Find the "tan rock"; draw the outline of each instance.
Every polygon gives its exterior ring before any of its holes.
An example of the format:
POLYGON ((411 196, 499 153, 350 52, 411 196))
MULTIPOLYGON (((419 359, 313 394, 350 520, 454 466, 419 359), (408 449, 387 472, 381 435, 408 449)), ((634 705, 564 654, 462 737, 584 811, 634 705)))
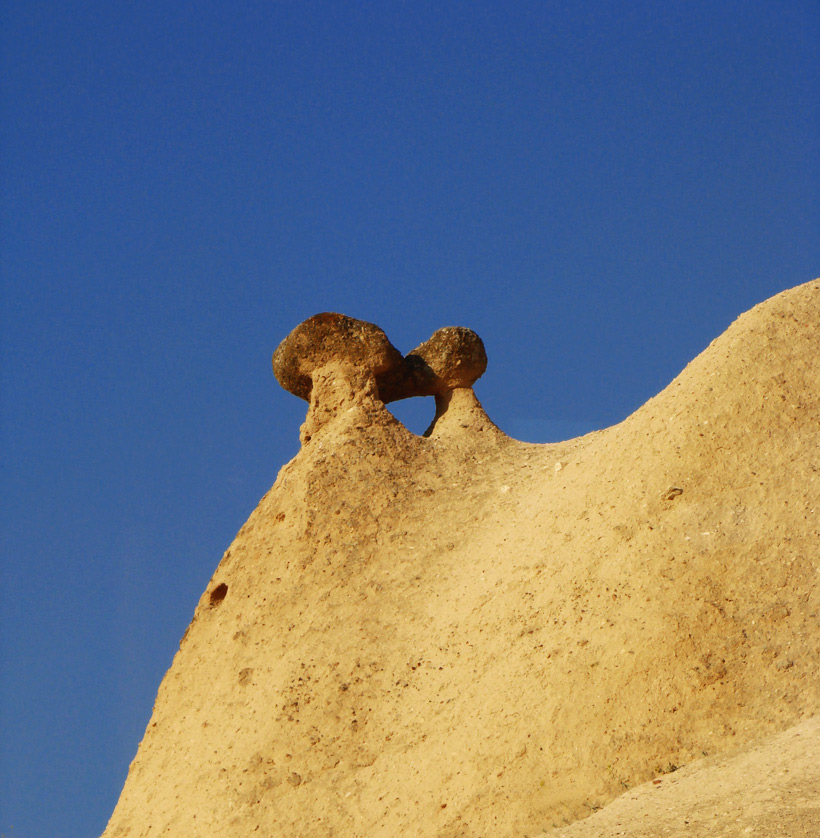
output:
POLYGON ((370 374, 375 379, 404 364, 401 353, 391 344, 383 331, 373 324, 336 313, 322 313, 313 316, 298 326, 280 343, 273 356, 273 371, 283 389, 309 402, 314 371, 332 363, 356 367, 370 374))
POLYGON ((482 340, 476 333, 466 327, 445 327, 436 331, 428 340, 406 355, 403 366, 395 368, 380 380, 379 389, 385 403, 416 396, 441 396, 459 388, 470 388, 486 370, 487 358, 482 340))
POLYGON ((643 785, 635 787, 589 817, 545 833, 537 838, 606 838, 618 836, 633 838, 661 838, 666 835, 682 838, 816 838, 820 833, 820 716, 814 716, 780 733, 754 741, 726 754, 703 758, 673 772, 661 774, 643 785))
MULTIPOLYGON (((451 405, 453 390, 470 388, 486 369, 487 359, 483 343, 476 333, 464 327, 447 327, 437 330, 432 337, 403 358, 378 326, 335 313, 314 315, 294 329, 280 344, 273 356, 274 374, 283 388, 309 402, 310 408, 301 432, 302 443, 310 442, 320 429, 359 400, 367 401, 366 413, 374 417, 379 413, 375 400, 385 404, 397 400, 420 396, 436 396, 436 415, 427 435, 431 434, 451 405)), ((492 424, 474 396, 471 401, 474 425, 492 424)))
MULTIPOLYGON (((788 750, 777 765, 801 767, 797 784, 773 777, 742 758, 722 794, 699 794, 682 769, 706 757, 720 759, 789 729, 817 738, 817 727, 794 727, 820 713, 820 437, 820 280, 776 296, 743 315, 664 390, 620 424, 561 444, 531 445, 511 440, 488 422, 469 385, 438 396, 450 404, 427 439, 411 433, 385 410, 369 367, 327 356, 310 370, 318 429, 265 495, 218 565, 157 696, 152 716, 105 834, 107 838, 293 836, 519 838, 574 828, 568 835, 687 835, 686 826, 653 809, 652 788, 671 812, 698 819, 702 835, 751 834, 759 836, 808 835, 817 780, 816 749, 778 740, 788 750), (632 790, 646 804, 633 813, 621 808, 596 832, 568 826, 632 790)), ((755 764, 774 758, 765 749, 755 764)))
POLYGON ((435 378, 435 389, 431 396, 458 388, 472 387, 487 369, 487 357, 484 345, 480 337, 472 330, 462 327, 445 327, 436 331, 430 339, 409 353, 408 358, 420 358, 432 372, 435 378))

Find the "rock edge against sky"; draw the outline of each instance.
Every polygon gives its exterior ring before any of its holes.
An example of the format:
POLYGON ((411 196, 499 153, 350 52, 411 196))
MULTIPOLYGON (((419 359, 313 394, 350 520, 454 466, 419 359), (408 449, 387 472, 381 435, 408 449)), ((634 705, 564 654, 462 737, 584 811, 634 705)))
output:
POLYGON ((777 295, 741 316, 663 391, 619 425, 559 444, 531 445, 509 439, 491 422, 468 385, 449 390, 428 437, 414 436, 386 410, 373 376, 335 359, 312 371, 310 405, 299 454, 288 464, 223 556, 158 693, 152 717, 105 836, 327 836, 536 836, 586 817, 629 789, 782 732, 817 714, 820 704, 820 540, 817 511, 820 507, 820 280, 777 295))

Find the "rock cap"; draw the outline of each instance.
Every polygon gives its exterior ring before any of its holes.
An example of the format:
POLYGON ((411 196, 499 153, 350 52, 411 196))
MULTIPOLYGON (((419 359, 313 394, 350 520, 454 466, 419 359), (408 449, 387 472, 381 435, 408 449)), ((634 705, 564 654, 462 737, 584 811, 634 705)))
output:
POLYGON ((315 315, 297 326, 279 345, 273 355, 273 371, 281 386, 288 392, 310 402, 313 372, 333 362, 342 362, 371 371, 375 378, 402 367, 404 360, 400 352, 391 344, 383 330, 371 323, 355 319, 339 313, 327 312, 315 315))
POLYGON ((487 356, 483 341, 474 331, 464 327, 445 327, 438 330, 425 342, 410 352, 405 360, 419 357, 431 371, 435 379, 435 390, 431 395, 438 395, 444 392, 459 388, 470 388, 487 369, 487 356))

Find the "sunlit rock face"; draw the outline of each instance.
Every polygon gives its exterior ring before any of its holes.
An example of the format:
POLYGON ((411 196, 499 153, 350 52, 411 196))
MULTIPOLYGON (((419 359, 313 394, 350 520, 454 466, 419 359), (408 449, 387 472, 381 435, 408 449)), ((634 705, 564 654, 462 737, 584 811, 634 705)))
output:
POLYGON ((154 711, 105 836, 436 836, 540 836, 603 807, 626 789, 790 727, 820 711, 820 433, 820 280, 780 294, 743 315, 661 393, 619 425, 555 445, 529 445, 507 438, 488 418, 471 388, 488 362, 479 337, 466 329, 446 327, 404 357, 378 327, 338 314, 317 315, 295 329, 274 354, 274 371, 284 388, 309 402, 299 455, 286 465, 219 563, 157 695, 154 711), (419 395, 436 396, 436 419, 427 436, 415 436, 391 415, 384 403, 419 395))

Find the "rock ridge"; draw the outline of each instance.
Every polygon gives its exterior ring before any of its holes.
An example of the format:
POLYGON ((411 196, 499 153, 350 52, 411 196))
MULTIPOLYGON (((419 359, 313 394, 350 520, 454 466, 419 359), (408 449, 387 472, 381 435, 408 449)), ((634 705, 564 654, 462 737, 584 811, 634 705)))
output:
POLYGON ((541 835, 584 817, 632 787, 786 729, 820 712, 820 434, 820 280, 777 295, 743 315, 659 394, 619 425, 559 444, 534 445, 513 441, 491 423, 471 388, 483 363, 477 342, 465 332, 447 333, 402 357, 377 327, 334 314, 292 333, 274 354, 274 369, 309 406, 299 454, 286 465, 221 560, 157 695, 153 714, 105 836, 368 836, 425 835, 434 838, 541 835), (431 388, 441 407, 428 437, 411 434, 384 406, 393 395, 431 388), (309 328, 331 335, 340 352, 311 347, 309 328))

